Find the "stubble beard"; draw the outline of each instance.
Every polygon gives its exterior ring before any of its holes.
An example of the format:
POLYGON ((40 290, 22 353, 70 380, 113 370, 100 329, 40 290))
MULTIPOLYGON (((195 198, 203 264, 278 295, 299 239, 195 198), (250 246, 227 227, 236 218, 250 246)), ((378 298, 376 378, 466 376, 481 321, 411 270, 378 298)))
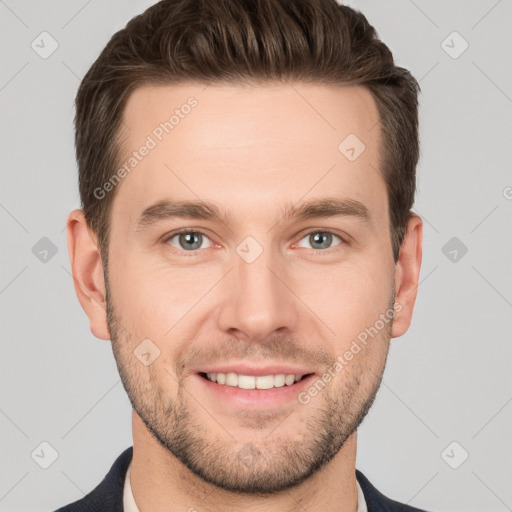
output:
MULTIPOLYGON (((325 466, 340 450, 351 434, 355 432, 371 408, 381 383, 387 357, 387 351, 379 367, 374 369, 371 382, 361 383, 362 370, 369 371, 368 363, 361 361, 360 371, 343 372, 321 391, 318 396, 307 405, 296 404, 280 426, 276 418, 266 417, 253 411, 235 427, 231 425, 224 427, 208 414, 206 422, 195 414, 208 408, 208 403, 197 405, 197 397, 192 398, 180 380, 176 397, 167 397, 169 390, 162 389, 152 369, 143 365, 133 354, 130 333, 123 328, 115 312, 107 283, 107 316, 114 356, 122 382, 133 408, 156 440, 195 475, 204 481, 231 492, 248 495, 271 495, 299 485, 325 466), (300 438, 288 439, 278 433, 283 424, 293 428, 295 412, 309 406, 314 407, 314 414, 310 414, 302 425, 300 438), (258 441, 250 433, 251 425, 255 431, 269 426, 269 434, 258 441), (236 438, 240 431, 248 435, 246 440, 236 438), (220 433, 216 437, 211 433, 216 430, 220 433), (206 428, 209 422, 213 428, 206 428), (236 430, 243 425, 243 430, 236 430)), ((370 343, 390 343, 392 320, 385 330, 370 343)), ((390 307, 394 304, 394 289, 391 296, 390 307)))

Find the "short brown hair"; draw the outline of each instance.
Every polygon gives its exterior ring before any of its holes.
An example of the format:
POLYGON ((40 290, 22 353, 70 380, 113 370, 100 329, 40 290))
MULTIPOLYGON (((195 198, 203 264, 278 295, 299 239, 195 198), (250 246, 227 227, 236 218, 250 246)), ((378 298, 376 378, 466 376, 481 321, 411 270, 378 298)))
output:
POLYGON ((391 51, 379 39, 375 30, 360 12, 331 0, 162 0, 131 20, 125 27, 114 35, 82 80, 76 97, 75 142, 79 174, 79 188, 85 218, 98 237, 105 264, 107 260, 110 226, 109 218, 116 188, 100 200, 94 192, 113 175, 120 163, 120 129, 124 108, 131 92, 141 85, 150 83, 169 84, 192 80, 203 83, 284 81, 291 80, 321 84, 362 85, 371 91, 378 107, 382 135, 381 170, 387 186, 393 254, 396 261, 411 213, 416 186, 416 167, 419 156, 418 123, 418 83, 407 70, 395 65, 391 51))

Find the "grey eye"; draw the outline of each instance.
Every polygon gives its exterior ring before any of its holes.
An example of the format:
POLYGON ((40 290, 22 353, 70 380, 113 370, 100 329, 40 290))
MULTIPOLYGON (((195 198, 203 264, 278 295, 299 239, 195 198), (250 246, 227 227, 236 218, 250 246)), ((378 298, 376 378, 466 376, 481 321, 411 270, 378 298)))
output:
POLYGON ((342 241, 340 237, 332 233, 324 231, 315 231, 317 232, 312 232, 307 235, 299 242, 299 246, 304 247, 308 247, 302 244, 304 240, 311 245, 309 248, 320 250, 325 249, 329 249, 332 244, 334 239, 336 239, 341 243, 342 241))
POLYGON ((169 243, 176 248, 181 249, 188 251, 193 251, 199 249, 203 249, 208 247, 212 244, 206 236, 199 232, 181 232, 183 233, 178 233, 173 236, 169 238, 169 243), (206 241, 208 244, 205 248, 203 245, 206 241))

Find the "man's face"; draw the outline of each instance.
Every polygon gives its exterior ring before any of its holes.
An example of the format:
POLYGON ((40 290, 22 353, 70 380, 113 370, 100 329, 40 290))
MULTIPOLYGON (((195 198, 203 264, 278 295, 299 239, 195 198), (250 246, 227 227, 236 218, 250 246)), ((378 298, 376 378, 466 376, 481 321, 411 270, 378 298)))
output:
POLYGON ((303 481, 335 456, 363 418, 373 400, 383 372, 390 339, 389 309, 393 309, 395 268, 392 256, 386 186, 380 172, 378 111, 371 95, 366 89, 293 84, 255 87, 186 85, 141 87, 130 97, 125 110, 123 133, 126 159, 150 138, 156 143, 118 186, 112 212, 108 273, 109 328, 118 369, 134 409, 157 440, 198 476, 226 489, 248 492, 279 491, 303 481), (284 375, 309 375, 294 384, 270 389, 241 389, 227 385, 237 379, 231 374, 226 385, 208 381, 205 373, 239 373, 239 385, 281 386, 284 375), (197 101, 168 133, 157 128, 193 96, 197 101), (187 202, 212 204, 220 216, 199 215, 200 208, 177 209, 173 204, 187 202), (323 202, 323 208, 311 206, 302 217, 295 211, 306 204, 323 202), (370 328, 372 334, 363 345, 361 333, 370 328), (349 362, 344 355, 348 350, 354 353, 349 362), (352 348, 358 339, 359 352, 352 348), (330 371, 331 379, 321 377, 330 371))

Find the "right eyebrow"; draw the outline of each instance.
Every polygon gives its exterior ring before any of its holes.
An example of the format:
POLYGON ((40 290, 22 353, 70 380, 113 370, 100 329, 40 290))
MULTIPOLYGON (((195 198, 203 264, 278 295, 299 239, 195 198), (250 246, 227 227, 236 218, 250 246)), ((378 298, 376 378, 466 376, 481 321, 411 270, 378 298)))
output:
POLYGON ((161 200, 148 207, 143 211, 135 225, 135 230, 138 231, 143 229, 162 220, 174 218, 189 218, 225 222, 225 217, 221 215, 217 207, 210 203, 202 201, 195 202, 187 201, 173 201, 167 200, 161 200))

